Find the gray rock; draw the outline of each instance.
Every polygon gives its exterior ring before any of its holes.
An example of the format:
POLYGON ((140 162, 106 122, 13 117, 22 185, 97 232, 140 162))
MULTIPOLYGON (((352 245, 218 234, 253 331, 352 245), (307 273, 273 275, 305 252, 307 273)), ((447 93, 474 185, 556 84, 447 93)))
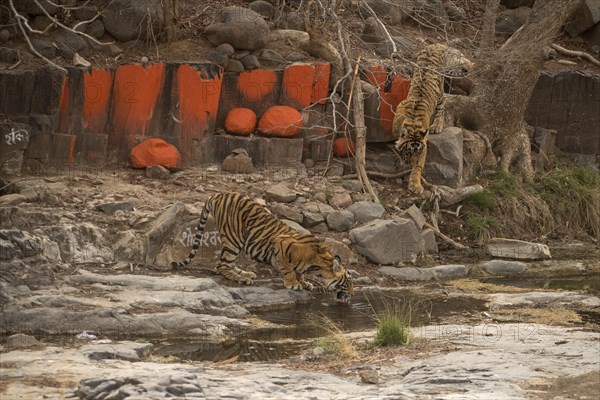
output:
POLYGON ((297 52, 289 52, 285 59, 288 61, 292 62, 296 62, 305 61, 307 58, 307 56, 301 53, 297 52))
POLYGON ((284 289, 275 289, 264 287, 242 287, 238 288, 230 288, 229 291, 232 295, 234 299, 241 301, 247 309, 251 311, 259 309, 261 310, 279 309, 310 301, 311 296, 308 291, 295 291, 284 289))
POLYGON ((20 194, 12 193, 13 194, 9 194, 1 196, 0 197, 0 206, 6 206, 17 205, 26 201, 27 201, 27 199, 24 195, 20 194))
POLYGON ((296 198, 297 194, 290 189, 283 183, 279 183, 267 189, 265 193, 265 200, 269 201, 273 201, 285 203, 289 203, 293 202, 296 198))
POLYGON ((423 250, 423 243, 419 231, 413 221, 405 219, 389 220, 385 220, 377 219, 362 226, 351 230, 349 237, 355 250, 360 254, 365 256, 369 261, 379 264, 391 264, 406 261, 414 260, 419 253, 423 250))
POLYGON ((297 222, 285 219, 282 219, 282 223, 283 222, 291 228, 301 233, 311 233, 310 231, 302 226, 298 223, 297 222))
POLYGON ((413 220, 417 225, 417 227, 421 230, 426 222, 426 218, 425 217, 422 213, 420 209, 413 204, 409 208, 404 210, 400 213, 400 217, 405 218, 409 218, 413 220))
POLYGON ((44 256, 50 260, 79 263, 92 262, 112 262, 114 258, 114 253, 108 246, 108 233, 104 230, 95 225, 88 222, 79 222, 76 224, 64 224, 45 226, 33 232, 37 234, 46 236, 43 242, 44 256))
POLYGON ((467 276, 469 272, 469 268, 464 265, 456 265, 452 264, 450 265, 442 265, 430 268, 436 278, 441 279, 459 278, 467 276))
POLYGON ((28 335, 20 333, 21 334, 15 334, 8 337, 6 341, 6 347, 9 349, 14 349, 27 348, 36 346, 40 344, 35 337, 28 335))
POLYGON ((245 152, 243 153, 235 154, 231 154, 225 158, 222 164, 222 170, 225 171, 240 174, 247 174, 254 173, 255 169, 252 158, 245 152))
POLYGON ((357 180, 347 180, 342 183, 343 187, 347 190, 351 192, 358 192, 358 193, 362 192, 363 188, 363 186, 361 182, 357 180))
POLYGON ((159 0, 113 0, 104 9, 102 13, 102 21, 107 32, 117 39, 124 42, 140 38, 144 40, 152 33, 157 36, 161 33, 164 22, 163 12, 161 4, 159 0), (148 18, 150 18, 152 32, 148 32, 148 18))
POLYGON ((335 211, 335 209, 329 205, 321 202, 316 201, 314 202, 309 202, 304 205, 304 210, 314 213, 320 213, 326 218, 328 214, 335 211))
POLYGON ((50 59, 55 58, 58 52, 58 48, 50 41, 46 39, 40 38, 35 38, 35 37, 31 39, 33 48, 45 57, 50 59))
POLYGON ((580 3, 578 7, 571 17, 569 22, 565 28, 571 37, 577 36, 584 32, 593 26, 600 22, 600 3, 596 0, 585 0, 580 3))
POLYGON ((6 29, 1 29, 0 32, 0 42, 4 43, 9 41, 11 37, 10 31, 6 29))
POLYGON ((228 66, 229 57, 224 53, 217 50, 213 50, 215 51, 209 51, 206 56, 208 60, 209 61, 225 68, 228 66))
POLYGON ((212 24, 205 28, 204 34, 209 41, 215 46, 225 43, 231 44, 234 48, 239 49, 255 50, 267 46, 270 31, 269 27, 261 15, 250 9, 234 6, 229 6, 218 11, 212 24))
POLYGON ((329 214, 326 219, 328 228, 335 231, 343 232, 347 231, 355 224, 354 216, 352 213, 346 210, 340 211, 335 211, 329 214))
POLYGON ((85 33, 97 39, 100 39, 105 33, 105 27, 103 22, 99 19, 97 19, 90 23, 85 27, 85 33))
POLYGON ((349 246, 342 242, 332 238, 326 237, 325 236, 324 241, 325 245, 329 248, 332 253, 339 256, 341 258, 343 265, 348 265, 356 261, 355 255, 352 251, 349 246))
POLYGON ((428 228, 423 230, 422 229, 421 236, 423 238, 424 244, 424 248, 425 252, 429 254, 434 253, 432 254, 438 253, 438 248, 436 239, 434 231, 428 228))
POLYGON ((294 221, 302 225, 303 220, 303 216, 301 212, 293 208, 280 203, 277 203, 270 207, 270 209, 275 216, 286 219, 294 221))
MULTIPOLYGON (((381 20, 393 25, 399 24, 403 20, 402 4, 408 2, 392 2, 384 0, 366 0, 366 3, 372 8, 375 13, 381 20)), ((361 5, 360 11, 362 15, 369 16, 371 15, 369 11, 365 7, 361 5)))
POLYGON ((551 257, 550 251, 547 245, 511 239, 497 238, 492 238, 487 245, 487 249, 490 254, 495 257, 528 260, 541 260, 550 259, 551 257))
POLYGON ((429 136, 428 143, 427 159, 425 167, 424 174, 429 182, 457 188, 462 186, 463 156, 463 134, 461 128, 453 127, 444 129, 440 134, 433 134, 429 136))
POLYGON ((97 6, 93 5, 85 5, 83 6, 79 6, 72 10, 72 11, 74 18, 80 21, 84 21, 89 20, 93 18, 98 14, 98 10, 97 6))
POLYGON ((223 43, 217 46, 216 45, 216 50, 221 53, 225 54, 228 57, 233 55, 235 51, 234 47, 228 43, 223 43))
POLYGON ((279 28, 290 30, 304 31, 305 29, 304 20, 302 14, 296 11, 290 11, 284 15, 280 24, 279 28))
POLYGON ((408 281, 426 281, 436 278, 433 270, 426 268, 404 267, 400 268, 391 266, 384 266, 377 269, 382 273, 389 275, 408 281))
POLYGON ((245 57, 251 54, 250 51, 246 50, 236 50, 232 56, 231 56, 233 59, 240 60, 240 61, 245 57))
POLYGON ((259 14, 265 18, 269 19, 273 18, 275 14, 275 10, 274 6, 270 3, 266 1, 262 0, 258 0, 250 3, 248 7, 259 14))
POLYGON ((499 306, 533 305, 548 304, 574 304, 578 303, 587 306, 596 307, 600 306, 600 298, 595 296, 585 295, 574 292, 567 292, 540 292, 518 293, 496 293, 489 295, 492 304, 499 306))
POLYGON ((237 73, 242 72, 244 71, 244 67, 242 63, 238 60, 234 59, 229 59, 227 64, 226 71, 229 72, 237 73))
POLYGON ((103 212, 107 214, 113 214, 117 211, 121 211, 130 212, 135 211, 132 203, 128 201, 118 201, 120 202, 115 202, 103 203, 95 206, 96 210, 103 212))
POLYGON ((165 180, 169 179, 171 175, 169 170, 161 165, 156 165, 152 166, 146 167, 146 176, 151 179, 154 179, 165 180))
POLYGON ((251 54, 250 54, 241 59, 241 61, 246 70, 252 70, 257 69, 261 67, 260 63, 257 57, 251 54))
POLYGON ((375 18, 371 16, 366 19, 364 28, 361 36, 362 40, 368 43, 378 43, 385 40, 383 32, 381 27, 375 18))
POLYGON ((344 190, 342 191, 337 191, 332 194, 328 201, 329 204, 336 209, 344 209, 352 204, 352 198, 350 194, 344 190))
POLYGON ((284 63, 286 59, 278 52, 274 50, 270 49, 260 49, 254 53, 260 63, 269 65, 278 64, 284 63))
POLYGON ((31 23, 31 27, 36 30, 44 31, 50 26, 53 24, 53 21, 45 15, 40 15, 35 17, 31 23))
POLYGON ((528 267, 525 263, 516 261, 498 260, 492 260, 483 264, 483 268, 489 273, 494 275, 509 276, 518 276, 528 271, 528 267))
POLYGON ((323 214, 317 212, 317 213, 305 210, 302 211, 303 217, 303 223, 302 223, 304 227, 311 228, 315 226, 324 222, 325 218, 323 214))
POLYGON ((0 232, 0 260, 10 260, 16 258, 32 257, 42 252, 41 245, 37 239, 27 232, 14 229, 2 229, 0 232))
POLYGON ((353 214, 355 219, 358 224, 361 224, 375 220, 383 218, 385 214, 385 208, 379 203, 372 202, 366 201, 360 201, 353 204, 346 209, 353 214))
POLYGON ((66 58, 71 58, 77 53, 84 56, 88 53, 89 49, 87 42, 85 41, 83 37, 75 33, 63 30, 60 30, 55 36, 54 40, 58 48, 58 54, 66 58))
POLYGON ((320 222, 310 227, 311 232, 320 233, 324 233, 328 232, 328 227, 326 223, 324 222, 320 222))
POLYGON ((156 219, 151 226, 146 234, 148 242, 147 246, 146 263, 153 263, 160 250, 166 237, 170 236, 172 234, 173 228, 185 212, 185 205, 180 202, 176 202, 167 210, 156 219))
POLYGON ((152 343, 122 342, 117 343, 103 344, 91 344, 85 345, 80 348, 81 352, 91 360, 123 360, 133 362, 141 361, 149 355, 153 347, 152 343))
POLYGON ((520 7, 513 9, 508 9, 504 10, 499 13, 498 18, 496 22, 496 32, 502 34, 512 34, 522 26, 527 20, 531 12, 531 8, 527 7, 520 7))
POLYGON ((373 369, 367 369, 359 372, 360 378, 361 378, 361 382, 369 384, 378 384, 380 381, 379 373, 377 370, 373 369))

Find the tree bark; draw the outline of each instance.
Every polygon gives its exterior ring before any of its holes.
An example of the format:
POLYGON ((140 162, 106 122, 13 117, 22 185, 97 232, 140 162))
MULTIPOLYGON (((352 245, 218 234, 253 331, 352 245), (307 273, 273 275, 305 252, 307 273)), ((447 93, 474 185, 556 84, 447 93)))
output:
POLYGON ((164 24, 166 36, 166 41, 169 43, 177 40, 178 24, 178 18, 179 14, 178 10, 179 6, 179 0, 164 0, 163 2, 164 24))
MULTIPOLYGON (((469 100, 454 99, 449 102, 450 116, 467 128, 484 132, 490 139, 493 145, 495 154, 499 159, 500 170, 508 171, 511 167, 527 181, 533 178, 534 172, 531 163, 530 144, 524 119, 526 108, 545 60, 544 48, 549 47, 562 26, 581 0, 545 0, 536 1, 528 20, 521 28, 490 57, 489 49, 482 48, 475 72, 474 85, 472 96, 469 100)), ((489 0, 488 6, 493 5, 497 0, 489 0)), ((482 41, 482 45, 489 45, 488 39, 482 41)))

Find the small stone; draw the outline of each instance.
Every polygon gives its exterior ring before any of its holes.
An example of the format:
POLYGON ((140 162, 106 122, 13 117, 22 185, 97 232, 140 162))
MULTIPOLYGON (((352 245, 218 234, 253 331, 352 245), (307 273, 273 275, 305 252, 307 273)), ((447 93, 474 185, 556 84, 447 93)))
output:
POLYGON ((77 53, 75 53, 73 57, 72 62, 74 66, 80 66, 87 67, 91 66, 91 63, 77 53))
POLYGON ((113 202, 100 204, 95 207, 96 210, 103 212, 107 214, 113 214, 117 211, 126 211, 130 212, 135 210, 131 202, 124 201, 122 202, 113 202))
POLYGON ((232 58, 233 58, 237 60, 241 60, 245 57, 249 55, 251 53, 247 50, 238 50, 237 52, 236 50, 232 56, 232 58))
POLYGON ((367 276, 363 276, 355 279, 354 278, 354 283, 358 285, 369 285, 373 284, 373 282, 371 278, 367 276))
POLYGON ((0 31, 0 42, 7 42, 10 38, 10 33, 7 29, 3 29, 1 30, 0 31))
POLYGON ((378 384, 380 380, 379 374, 377 370, 369 369, 367 370, 361 370, 359 374, 363 383, 372 384, 378 384))
POLYGON ((303 162, 306 167, 306 168, 310 168, 314 167, 315 163, 316 162, 312 159, 305 159, 303 162))
POLYGON ((228 57, 225 53, 215 50, 207 53, 206 58, 211 62, 221 66, 225 68, 226 67, 228 66, 228 62, 229 58, 228 57))
POLYGON ((228 43, 223 43, 219 45, 216 48, 217 51, 226 55, 227 56, 231 56, 234 54, 235 50, 232 45, 231 45, 228 43))
POLYGON ((280 203, 275 203, 271 208, 272 213, 280 218, 283 218, 294 221, 301 224, 303 221, 303 217, 302 213, 297 210, 293 208, 280 203))
POLYGON ((242 63, 238 60, 234 59, 229 59, 226 69, 227 72, 232 72, 237 73, 242 72, 244 71, 244 67, 242 63))
POLYGON ((352 199, 351 195, 347 192, 343 191, 345 192, 337 192, 333 194, 329 200, 329 204, 333 207, 339 209, 344 209, 348 207, 352 204, 352 199))
POLYGON ((379 203, 368 201, 360 201, 353 204, 346 209, 353 214, 355 219, 358 224, 361 224, 372 221, 376 219, 381 219, 385 214, 385 208, 379 203))
POLYGON ((426 253, 438 253, 438 248, 434 231, 432 229, 426 228, 428 229, 424 229, 421 233, 421 237, 423 238, 424 244, 424 249, 426 253))
POLYGON ((6 342, 6 347, 10 349, 26 348, 38 345, 39 343, 35 337, 29 335, 23 334, 16 334, 9 336, 6 342))
POLYGON ((225 171, 240 174, 247 174, 251 173, 255 171, 253 164, 252 158, 245 153, 235 154, 233 153, 226 157, 222 164, 222 170, 225 171))
POLYGON ((260 62, 259 62, 257 57, 253 55, 249 55, 245 57, 241 60, 241 61, 246 70, 252 70, 260 68, 260 62))
POLYGON ((313 227, 318 224, 322 223, 326 220, 325 219, 322 213, 308 211, 304 209, 302 213, 304 217, 303 220, 303 226, 308 227, 313 227))
POLYGON ((170 178, 170 171, 164 167, 160 165, 153 165, 155 166, 150 166, 146 168, 146 176, 149 178, 154 179, 165 180, 170 178))
POLYGON ((490 254, 495 257, 506 258, 532 260, 539 260, 550 259, 551 257, 550 251, 548 245, 511 239, 499 238, 494 238, 489 241, 487 245, 487 249, 490 254))
POLYGON ((144 56, 142 56, 140 60, 141 63, 145 64, 149 62, 149 61, 148 57, 144 56))
POLYGON ((17 205, 26 201, 27 199, 24 195, 20 194, 12 193, 14 194, 9 194, 1 196, 0 197, 0 206, 2 206, 17 205))
POLYGON ((290 203, 296 199, 297 195, 292 191, 283 183, 278 184, 273 186, 268 189, 265 193, 265 199, 269 201, 273 201, 285 203, 290 203))
POLYGON ((413 220, 417 225, 419 229, 422 229, 424 225, 426 222, 426 220, 420 209, 413 204, 409 208, 405 210, 400 213, 400 217, 405 218, 409 218, 413 220))

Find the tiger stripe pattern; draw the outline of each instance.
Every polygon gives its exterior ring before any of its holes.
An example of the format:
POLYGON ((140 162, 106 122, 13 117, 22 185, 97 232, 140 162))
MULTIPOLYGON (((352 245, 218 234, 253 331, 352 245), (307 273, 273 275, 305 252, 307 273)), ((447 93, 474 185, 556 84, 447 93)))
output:
POLYGON ((394 118, 392 130, 398 137, 395 146, 402 160, 411 164, 411 171, 409 179, 408 190, 416 194, 420 194, 424 191, 421 181, 422 173, 425 163, 427 151, 427 143, 429 134, 438 134, 444 129, 444 74, 462 74, 471 67, 470 61, 464 57, 460 51, 441 44, 434 44, 425 47, 418 55, 416 66, 412 76, 409 92, 406 99, 398 104, 394 118))
POLYGON ((213 215, 221 240, 219 262, 215 269, 217 273, 233 281, 251 285, 256 276, 253 272, 244 271, 234 265, 239 255, 243 251, 255 261, 270 264, 282 272, 284 285, 287 289, 298 290, 313 290, 313 285, 304 279, 306 275, 322 289, 328 291, 335 291, 337 300, 347 303, 354 292, 351 276, 346 268, 342 266, 340 258, 332 254, 319 239, 309 233, 301 233, 292 229, 246 195, 235 193, 220 193, 212 196, 205 204, 198 223, 191 251, 185 261, 171 263, 173 269, 185 268, 197 254, 209 215, 213 215))

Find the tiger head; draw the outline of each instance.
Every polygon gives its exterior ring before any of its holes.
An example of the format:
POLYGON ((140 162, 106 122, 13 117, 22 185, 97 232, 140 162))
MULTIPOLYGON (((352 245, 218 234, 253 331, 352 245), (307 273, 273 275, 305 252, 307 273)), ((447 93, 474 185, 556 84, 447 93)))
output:
POLYGON ((296 254, 300 256, 302 260, 298 260, 296 264, 304 264, 304 268, 300 269, 305 273, 310 280, 315 282, 322 290, 330 292, 336 292, 335 297, 337 301, 347 303, 354 294, 354 289, 351 275, 348 270, 342 264, 340 257, 331 253, 321 242, 304 244, 298 246, 300 251, 296 254))
POLYGON ((426 146, 426 139, 428 132, 423 126, 421 121, 410 119, 405 119, 400 129, 400 135, 398 140, 395 145, 395 146, 398 151, 400 156, 404 162, 410 162, 412 157, 420 155, 424 150, 426 146))

